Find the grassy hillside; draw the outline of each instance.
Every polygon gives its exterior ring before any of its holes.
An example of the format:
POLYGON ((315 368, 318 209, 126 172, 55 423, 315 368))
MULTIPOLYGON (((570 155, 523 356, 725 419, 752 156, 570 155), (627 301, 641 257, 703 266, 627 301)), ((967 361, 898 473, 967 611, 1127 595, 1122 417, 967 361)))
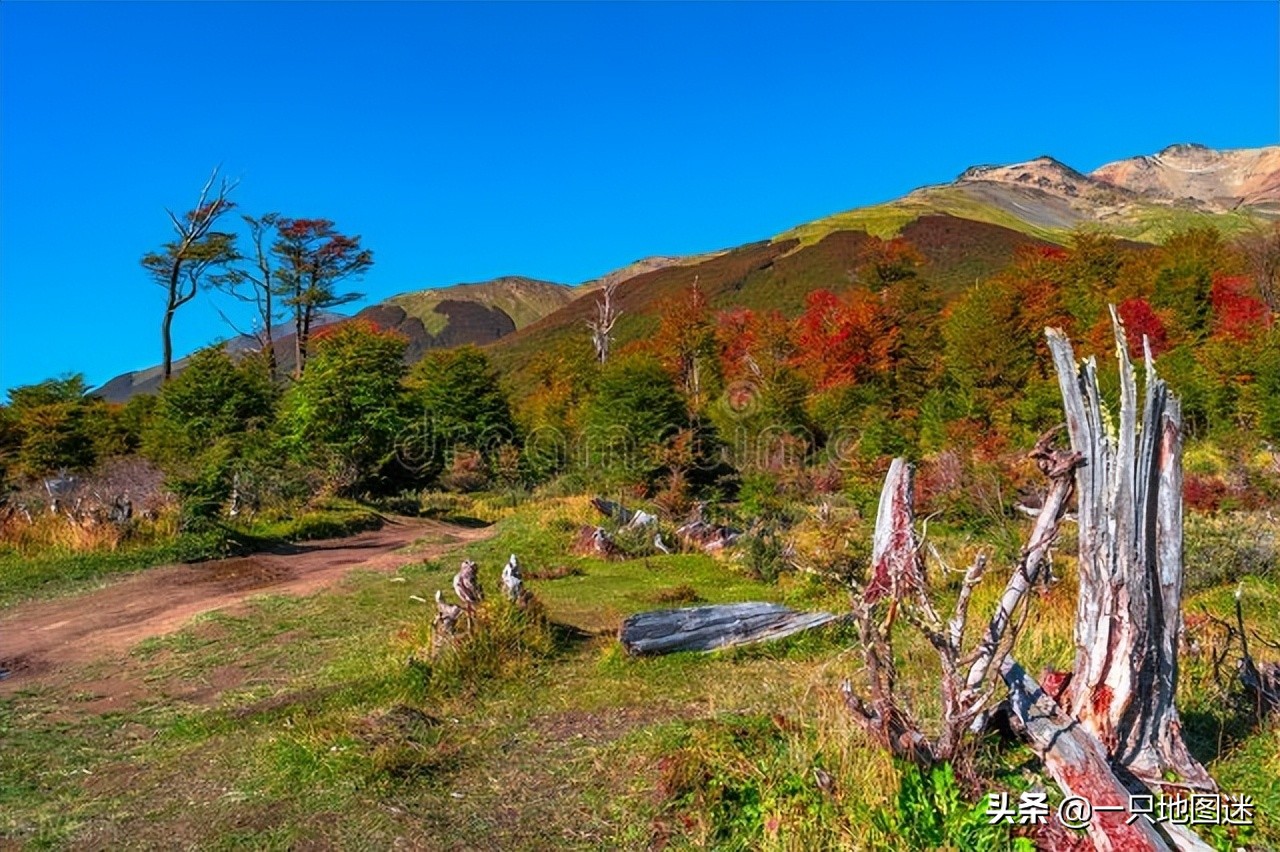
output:
POLYGON ((1131 202, 1112 210, 1076 208, 1033 188, 1015 190, 1001 185, 960 183, 920 189, 898 200, 834 214, 798 226, 775 237, 779 241, 796 239, 803 245, 811 245, 838 230, 861 230, 884 239, 900 235, 905 227, 923 217, 945 215, 995 225, 1049 242, 1065 244, 1075 226, 1091 226, 1120 237, 1143 242, 1158 242, 1174 231, 1196 226, 1213 225, 1229 237, 1249 228, 1256 219, 1246 212, 1210 213, 1167 205, 1131 202))
POLYGON ((407 292, 385 299, 385 303, 403 308, 408 315, 418 318, 430 334, 437 335, 444 329, 448 321, 448 316, 436 310, 441 303, 447 301, 469 301, 501 310, 512 319, 517 329, 524 328, 573 300, 577 296, 572 288, 556 283, 512 276, 481 283, 461 284, 448 287, 407 292))

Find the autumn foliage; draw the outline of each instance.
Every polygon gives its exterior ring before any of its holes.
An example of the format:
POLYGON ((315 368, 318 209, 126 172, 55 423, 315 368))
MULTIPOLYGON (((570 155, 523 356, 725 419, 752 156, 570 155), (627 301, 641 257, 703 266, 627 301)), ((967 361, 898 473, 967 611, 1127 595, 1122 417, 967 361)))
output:
POLYGON ((792 361, 819 391, 864 381, 889 369, 899 329, 893 324, 883 298, 866 290, 854 288, 841 297, 828 290, 817 290, 808 295, 805 312, 796 321, 796 351, 792 361))
POLYGON ((1214 337, 1243 342, 1254 337, 1271 326, 1272 316, 1265 302, 1253 294, 1257 290, 1251 280, 1244 276, 1216 276, 1213 280, 1210 296, 1214 337))

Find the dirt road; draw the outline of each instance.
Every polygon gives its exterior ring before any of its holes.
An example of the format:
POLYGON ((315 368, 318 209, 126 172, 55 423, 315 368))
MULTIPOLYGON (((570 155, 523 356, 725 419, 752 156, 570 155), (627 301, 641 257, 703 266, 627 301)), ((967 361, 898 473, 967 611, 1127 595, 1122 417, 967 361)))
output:
POLYGON ((255 594, 306 595, 335 583, 355 568, 392 573, 406 564, 432 558, 460 544, 486 538, 492 531, 418 519, 394 519, 379 529, 351 537, 286 545, 273 552, 195 564, 158 567, 132 574, 101 589, 63 598, 19 604, 0 613, 0 694, 20 687, 37 676, 60 668, 123 652, 143 639, 172 632, 199 613, 234 607, 255 594))

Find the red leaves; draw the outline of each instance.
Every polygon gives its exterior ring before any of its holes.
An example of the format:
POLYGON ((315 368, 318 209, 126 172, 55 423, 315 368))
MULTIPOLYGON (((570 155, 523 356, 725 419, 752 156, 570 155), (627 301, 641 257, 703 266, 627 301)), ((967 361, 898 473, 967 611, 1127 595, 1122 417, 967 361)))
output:
POLYGON ((1157 356, 1168 348, 1168 338, 1166 326, 1147 301, 1141 298, 1131 298, 1121 303, 1117 308, 1117 312, 1124 326, 1129 355, 1132 359, 1139 360, 1143 357, 1143 340, 1144 334, 1149 342, 1153 356, 1157 356))
POLYGON ((1257 290, 1250 279, 1244 276, 1214 276, 1210 296, 1213 318, 1213 335, 1219 338, 1238 341, 1246 341, 1270 327, 1272 320, 1271 312, 1263 300, 1251 294, 1257 290))
POLYGON ((281 219, 277 227, 282 237, 288 240, 304 240, 327 237, 333 234, 334 222, 326 219, 281 219))
POLYGON ((235 203, 225 199, 217 199, 204 204, 186 214, 186 219, 188 223, 210 222, 219 216, 235 207, 235 203))
POLYGON ((826 289, 811 292, 807 299, 807 310, 797 321, 795 365, 808 376, 817 390, 863 381, 890 368, 899 329, 894 327, 883 299, 865 290, 852 290, 843 299, 826 289))

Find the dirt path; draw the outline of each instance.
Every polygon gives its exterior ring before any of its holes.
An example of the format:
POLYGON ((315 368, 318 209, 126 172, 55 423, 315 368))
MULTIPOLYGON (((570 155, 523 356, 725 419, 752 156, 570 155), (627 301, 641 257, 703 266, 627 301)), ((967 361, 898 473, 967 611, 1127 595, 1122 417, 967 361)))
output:
POLYGON ((346 538, 287 545, 274 552, 189 565, 173 565, 144 570, 98 590, 64 598, 20 604, 0 612, 0 670, 8 673, 0 682, 0 694, 20 687, 36 676, 67 666, 121 653, 143 639, 175 631, 193 617, 204 612, 236 606, 252 595, 267 594, 305 595, 334 584, 355 568, 390 573, 409 563, 433 558, 460 544, 486 538, 492 531, 418 519, 393 519, 379 529, 346 538))

